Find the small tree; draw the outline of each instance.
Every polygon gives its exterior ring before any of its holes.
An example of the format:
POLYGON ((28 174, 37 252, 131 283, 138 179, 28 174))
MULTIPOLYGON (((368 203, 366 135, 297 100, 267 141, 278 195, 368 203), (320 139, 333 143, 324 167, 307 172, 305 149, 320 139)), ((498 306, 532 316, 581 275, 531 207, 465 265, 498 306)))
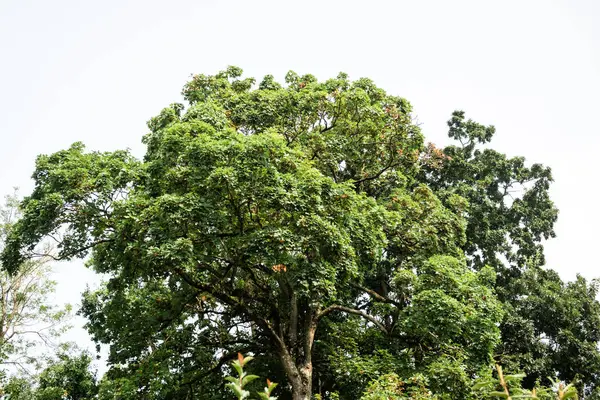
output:
MULTIPOLYGON (((238 353, 238 359, 232 362, 232 365, 237 374, 237 377, 231 376, 225 378, 229 382, 226 386, 234 393, 238 400, 243 400, 250 397, 250 392, 245 388, 249 383, 259 378, 257 375, 250 375, 244 371, 245 365, 253 359, 251 356, 245 357, 240 353, 238 353)), ((262 392, 257 392, 261 400, 277 400, 277 398, 271 395, 277 384, 267 379, 267 385, 262 392)))
POLYGON ((91 369, 91 356, 85 352, 78 355, 72 355, 64 352, 58 354, 56 359, 40 374, 36 391, 36 400, 93 400, 98 390, 95 373, 91 369))
MULTIPOLYGON (((15 366, 19 372, 29 374, 32 366, 41 366, 43 348, 56 347, 55 339, 69 327, 65 324, 70 315, 71 307, 68 305, 62 308, 52 305, 49 298, 54 292, 56 283, 48 278, 51 272, 48 257, 35 260, 25 260, 14 273, 10 273, 5 269, 0 269, 0 363, 6 366, 15 366)), ((20 217, 17 196, 7 196, 5 205, 0 208, 0 248, 4 248, 5 241, 15 223, 20 217)))
POLYGON ((504 399, 508 400, 525 399, 550 400, 566 400, 570 399, 574 400, 578 400, 578 393, 575 386, 551 379, 552 383, 551 387, 538 386, 530 390, 522 388, 522 381, 525 377, 525 374, 515 374, 505 375, 501 366, 496 364, 495 370, 496 374, 494 377, 480 378, 474 386, 474 390, 480 393, 484 398, 491 399, 504 399))

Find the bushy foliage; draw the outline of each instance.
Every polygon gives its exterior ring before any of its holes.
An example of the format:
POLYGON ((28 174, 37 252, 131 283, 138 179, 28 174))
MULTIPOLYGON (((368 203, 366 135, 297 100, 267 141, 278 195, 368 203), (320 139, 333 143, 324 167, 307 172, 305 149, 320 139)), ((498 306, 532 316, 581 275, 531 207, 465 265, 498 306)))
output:
MULTIPOLYGON (((407 100, 388 94, 368 79, 350 80, 345 73, 326 81, 290 72, 280 84, 270 75, 257 84, 234 66, 213 75, 194 75, 182 90, 186 104, 174 103, 149 121, 145 157, 139 161, 126 151, 88 152, 82 143, 36 160, 34 192, 23 201, 24 216, 9 233, 1 258, 4 268, 14 272, 35 253, 44 237, 58 238, 57 260, 89 257, 87 265, 108 277, 103 287, 85 294, 81 313, 88 318, 87 328, 97 342, 110 345, 109 370, 99 386, 99 398, 173 398, 222 399, 226 394, 221 385, 225 366, 241 353, 255 356, 253 369, 282 383, 278 388, 280 399, 306 400, 311 397, 353 399, 364 393, 370 399, 387 398, 476 399, 472 381, 493 364, 493 357, 513 370, 526 372, 522 390, 533 389, 537 380, 547 386, 547 376, 578 381, 580 392, 596 387, 600 355, 597 347, 600 313, 595 284, 582 279, 566 284, 544 267, 542 240, 553 236, 557 212, 548 194, 552 171, 539 164, 527 165, 522 157, 511 158, 487 146, 496 130, 467 119, 461 110, 452 114, 448 135, 458 143, 442 149, 425 143, 407 100)), ((238 398, 248 396, 249 375, 244 375, 244 358, 238 359, 230 386, 238 398)))

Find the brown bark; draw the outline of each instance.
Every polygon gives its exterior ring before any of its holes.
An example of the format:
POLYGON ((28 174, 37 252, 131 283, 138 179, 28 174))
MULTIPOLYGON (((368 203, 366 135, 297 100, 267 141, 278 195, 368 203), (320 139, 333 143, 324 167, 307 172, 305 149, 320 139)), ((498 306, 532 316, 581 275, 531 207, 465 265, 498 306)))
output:
MULTIPOLYGON (((385 326, 375 318, 369 315, 363 311, 339 305, 332 305, 322 310, 319 307, 315 310, 310 310, 305 316, 305 323, 302 331, 303 343, 293 343, 287 344, 273 332, 279 349, 280 358, 287 376, 292 387, 292 400, 310 400, 312 393, 312 379, 313 377, 312 352, 316 331, 320 320, 331 312, 338 311, 358 315, 373 323, 377 327, 387 334, 388 332, 385 326), (299 346, 303 346, 301 352, 299 346)), ((290 325, 297 329, 298 325, 296 322, 290 325)), ((297 315, 297 310, 291 314, 297 315)), ((297 337, 295 332, 291 337, 297 337)))
POLYGON ((292 386, 292 396, 293 400, 310 400, 312 392, 312 363, 308 364, 299 369, 299 381, 297 387, 292 386))
POLYGON ((299 366, 294 363, 294 361, 287 350, 280 352, 280 356, 283 366, 292 388, 292 400, 310 400, 312 392, 312 362, 306 362, 299 366))
MULTIPOLYGON (((318 313, 309 312, 305 320, 305 324, 302 330, 303 343, 296 342, 291 344, 290 348, 282 341, 278 341, 280 358, 287 376, 292 387, 292 400, 310 400, 312 393, 312 375, 313 371, 312 360, 312 349, 318 321, 316 317, 318 313)), ((297 329, 298 322, 293 324, 297 329)))
POLYGON ((298 306, 297 301, 298 303, 297 297, 295 292, 292 292, 291 298, 290 300, 291 304, 291 308, 289 328, 290 346, 295 347, 296 346, 298 334, 298 306))

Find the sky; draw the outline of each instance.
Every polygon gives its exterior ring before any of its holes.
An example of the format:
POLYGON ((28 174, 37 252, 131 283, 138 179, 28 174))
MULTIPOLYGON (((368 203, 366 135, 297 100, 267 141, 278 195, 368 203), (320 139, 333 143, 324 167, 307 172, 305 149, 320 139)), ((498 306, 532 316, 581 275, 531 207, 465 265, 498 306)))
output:
MULTIPOLYGON (((469 118, 498 128, 491 146, 510 155, 524 155, 529 162, 540 162, 552 167, 555 180, 551 192, 560 213, 556 229, 557 237, 546 243, 547 265, 569 280, 580 274, 590 279, 600 277, 600 260, 596 253, 600 220, 598 169, 600 142, 600 23, 600 2, 596 0, 479 0, 311 1, 106 0, 95 2, 73 0, 0 0, 0 194, 9 194, 17 186, 22 196, 31 192, 35 156, 63 149, 80 140, 91 150, 129 149, 140 158, 145 151, 140 138, 147 132, 146 121, 172 102, 181 101, 180 90, 192 73, 213 74, 229 65, 242 66, 247 76, 261 77, 270 73, 281 79, 289 69, 327 79, 344 70, 351 78, 368 77, 391 94, 409 99, 427 140, 440 145, 446 144, 446 122, 454 109, 465 110, 469 118)), ((99 279, 79 262, 55 265, 58 293, 53 301, 77 304, 86 285, 97 286, 99 279)), ((83 347, 93 348, 79 318, 69 336, 83 347)))

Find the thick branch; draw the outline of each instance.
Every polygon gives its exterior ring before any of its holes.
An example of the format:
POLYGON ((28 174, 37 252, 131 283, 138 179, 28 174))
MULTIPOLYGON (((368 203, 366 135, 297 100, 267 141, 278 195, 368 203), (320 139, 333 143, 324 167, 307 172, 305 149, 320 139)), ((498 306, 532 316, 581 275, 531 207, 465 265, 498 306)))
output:
POLYGON ((55 261, 69 260, 73 257, 78 255, 80 253, 85 252, 100 244, 113 242, 113 239, 100 239, 85 246, 81 248, 72 251, 65 254, 59 254, 57 257, 47 252, 43 253, 30 252, 31 256, 38 257, 48 257, 55 261))
POLYGON ((363 311, 343 306, 339 305, 331 305, 323 310, 317 315, 316 320, 317 323, 323 317, 334 311, 340 311, 345 312, 351 314, 358 315, 371 322, 376 326, 383 332, 387 334, 389 333, 386 327, 374 317, 368 314, 363 311))
POLYGON ((399 307, 400 307, 404 306, 399 302, 382 295, 373 290, 358 284, 352 284, 352 286, 358 289, 363 291, 371 296, 376 300, 380 302, 386 303, 393 304, 399 307))
POLYGON ((264 318, 258 315, 246 305, 239 301, 237 298, 219 290, 214 286, 202 284, 196 281, 188 274, 180 268, 175 268, 174 270, 186 283, 195 288, 211 294, 213 296, 229 306, 241 308, 253 321, 265 329, 277 343, 278 347, 283 350, 287 350, 285 342, 281 336, 277 333, 270 322, 264 318))
POLYGON ((298 334, 298 306, 297 302, 298 302, 296 293, 292 292, 290 301, 291 303, 291 308, 289 326, 289 330, 290 344, 292 348, 296 345, 298 334))
POLYGON ((401 164, 399 163, 390 163, 385 167, 377 173, 373 175, 354 181, 355 186, 366 181, 373 180, 378 178, 384 173, 388 170, 392 168, 396 167, 401 164))

